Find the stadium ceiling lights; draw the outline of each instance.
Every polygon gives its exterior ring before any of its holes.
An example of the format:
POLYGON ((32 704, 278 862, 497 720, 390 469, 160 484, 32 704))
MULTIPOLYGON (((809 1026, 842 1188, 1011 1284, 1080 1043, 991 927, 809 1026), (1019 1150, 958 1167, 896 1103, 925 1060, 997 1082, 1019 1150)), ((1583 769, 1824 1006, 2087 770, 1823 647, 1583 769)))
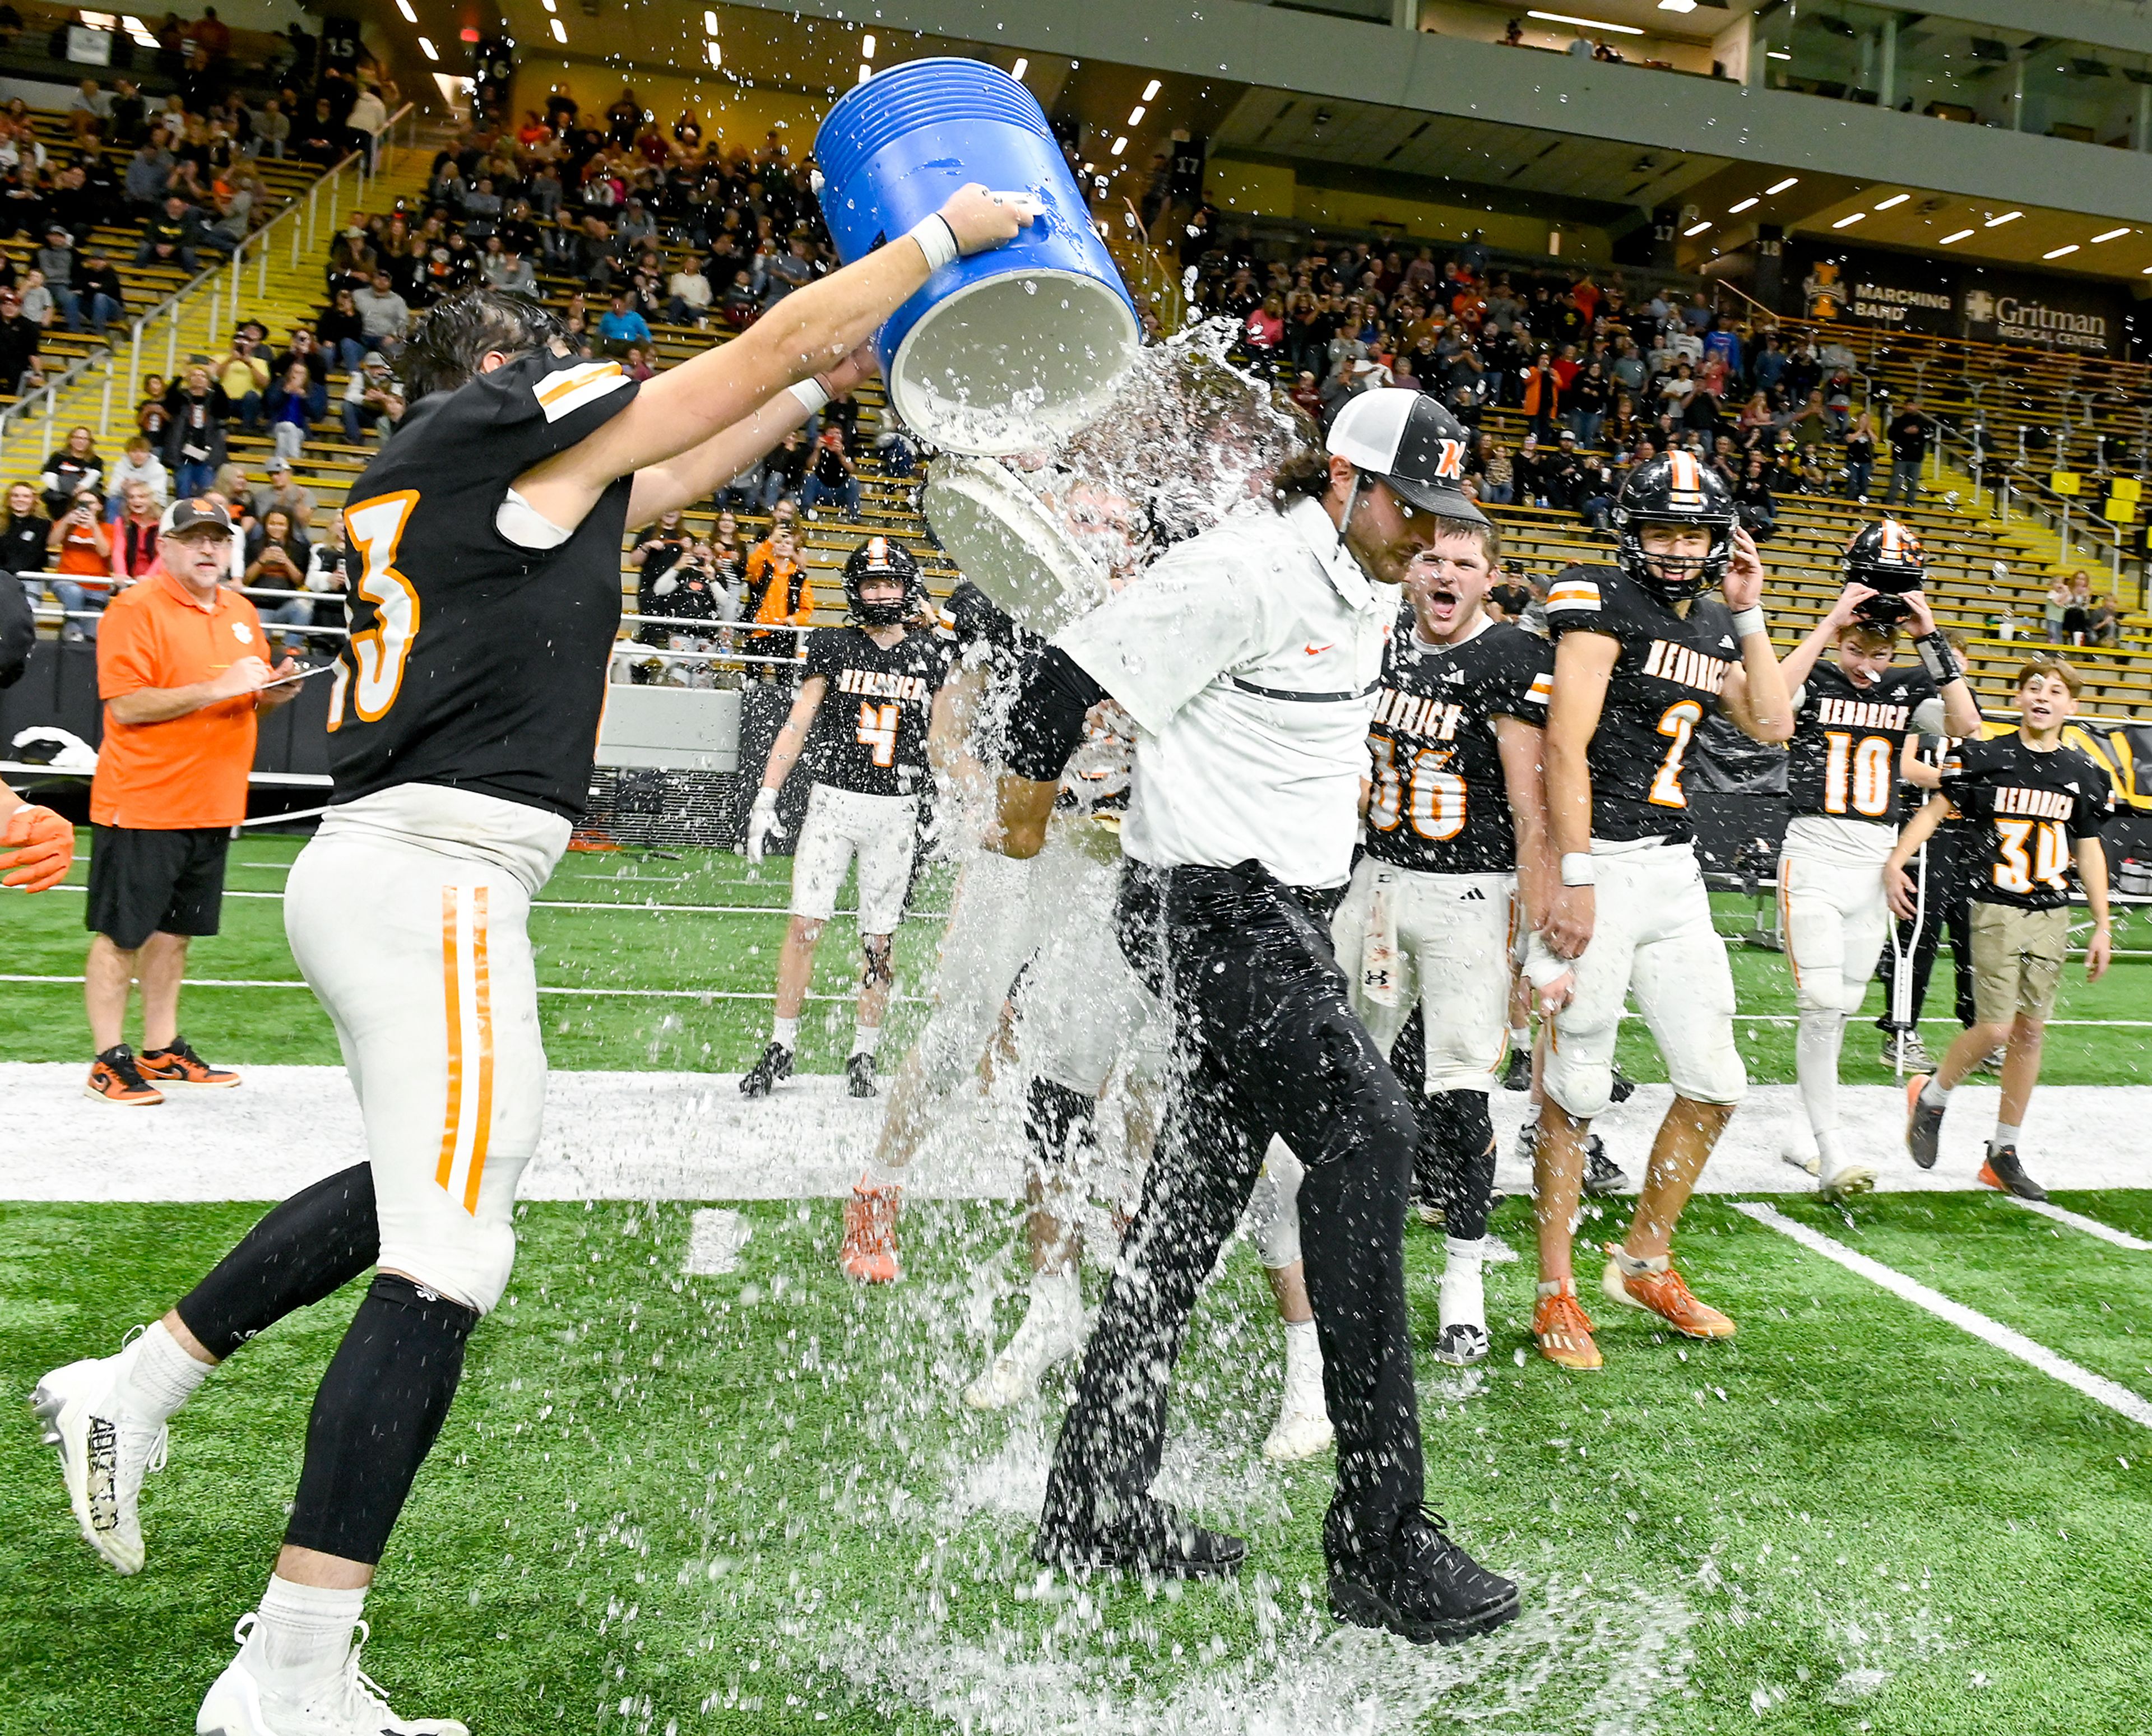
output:
POLYGON ((1835 230, 1841 230, 1850 226, 1864 220, 1869 213, 1864 212, 1855 212, 1840 219, 1833 223, 1831 226, 1835 230))
POLYGON ((1024 78, 1028 70, 1028 58, 1019 57, 1015 62, 1011 70, 1011 76, 1019 81, 1024 78))
POLYGON ((2078 244, 2073 243, 2044 252, 2042 256, 2043 260, 2051 261, 2063 257, 2078 251, 2078 244))
POLYGON ((1658 0, 1658 9, 1682 14, 1691 13, 1697 8, 1699 0, 1658 0))
POLYGON ((2022 217, 2023 214, 2022 211, 2012 211, 1987 220, 1983 226, 1990 229, 2002 226, 2022 217))
POLYGON ((1874 209, 1878 212, 1887 211, 1907 201, 1911 195, 1902 192, 1880 201, 1874 209))
POLYGON ((871 32, 863 35, 861 43, 862 58, 871 61, 876 51, 876 38, 871 32))
POLYGON ((1758 196, 1753 195, 1735 204, 1729 208, 1728 216, 1738 215, 1753 207, 1759 202, 1758 196))
POLYGON ((1155 100, 1162 87, 1162 81, 1154 77, 1147 84, 1144 91, 1140 100, 1146 105, 1155 100))
POLYGON ((1132 128, 1139 125, 1146 111, 1145 106, 1139 104, 1133 109, 1126 124, 1132 128))
POLYGON ((1641 37, 1647 33, 1642 28, 1630 25, 1576 16, 1535 10, 1527 12, 1527 17, 1545 22, 1569 24, 1579 28, 1601 30, 1617 34, 1641 37))
POLYGON ((415 24, 418 21, 417 14, 408 0, 397 0, 398 8, 406 22, 415 24))
POLYGON ((1683 231, 1684 236, 1692 238, 1708 230, 1712 226, 1710 220, 1703 220, 1691 226, 1683 231))
POLYGON ((438 62, 439 58, 439 53, 429 38, 422 35, 417 38, 418 45, 429 61, 438 62))
POLYGON ((564 25, 559 17, 556 16, 551 19, 551 27, 556 43, 565 46, 568 41, 564 25))
POLYGON ((1764 196, 1774 196, 1789 190, 1798 184, 1799 177, 1788 176, 1766 189, 1764 196))
POLYGON ((2097 245, 2119 238, 2129 233, 2129 229, 2127 226, 2109 230, 2091 238, 2090 245, 2097 245))
POLYGON ((1948 246, 1971 236, 1975 232, 1973 229, 1968 227, 1958 231, 1942 238, 1939 245, 1948 246))

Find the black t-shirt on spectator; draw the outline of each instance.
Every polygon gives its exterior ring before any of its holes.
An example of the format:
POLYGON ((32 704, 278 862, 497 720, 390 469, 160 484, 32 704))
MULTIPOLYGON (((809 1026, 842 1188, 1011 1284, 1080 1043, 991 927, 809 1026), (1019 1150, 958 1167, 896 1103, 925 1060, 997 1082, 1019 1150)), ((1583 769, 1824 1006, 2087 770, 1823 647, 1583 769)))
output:
POLYGON ((0 529, 0 569, 19 574, 40 572, 46 566, 48 541, 52 527, 52 520, 34 511, 22 519, 12 519, 4 529, 0 529))
POLYGON ((1925 457, 1927 439, 1926 418, 1907 410, 1893 418, 1888 428, 1888 437, 1894 459, 1900 462, 1915 463, 1925 457))

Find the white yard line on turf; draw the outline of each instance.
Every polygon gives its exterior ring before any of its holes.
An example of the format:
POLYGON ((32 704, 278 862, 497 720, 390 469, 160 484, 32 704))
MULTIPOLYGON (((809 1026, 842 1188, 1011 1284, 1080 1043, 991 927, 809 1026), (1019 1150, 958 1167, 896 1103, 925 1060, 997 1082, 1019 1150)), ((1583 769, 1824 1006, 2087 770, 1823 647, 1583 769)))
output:
POLYGON ((2031 1200, 2007 1194, 2001 1196, 2027 1210, 2062 1223, 2119 1247, 2133 1251, 2152 1252, 2151 1243, 2100 1221, 2047 1201, 2031 1200))
MULTIPOLYGON (((681 989, 539 986, 537 994, 585 997, 638 997, 693 999, 705 1002, 727 1000, 771 1001, 774 992, 684 988, 681 989)), ((257 989, 303 990, 310 987, 302 980, 234 979, 188 979, 185 985, 190 989, 257 989)), ((85 980, 80 976, 0 974, 0 982, 80 986, 85 980)), ((806 1000, 852 1003, 857 992, 841 994, 809 993, 806 1000)), ((899 1003, 925 1003, 931 997, 899 994, 891 998, 899 1003)))
POLYGON ((1992 1346, 2016 1358, 2143 1426, 2152 1429, 2152 1400, 2074 1363, 1998 1322, 1779 1212, 1774 1207, 1760 1202, 1736 1201, 1733 1209, 1992 1346))

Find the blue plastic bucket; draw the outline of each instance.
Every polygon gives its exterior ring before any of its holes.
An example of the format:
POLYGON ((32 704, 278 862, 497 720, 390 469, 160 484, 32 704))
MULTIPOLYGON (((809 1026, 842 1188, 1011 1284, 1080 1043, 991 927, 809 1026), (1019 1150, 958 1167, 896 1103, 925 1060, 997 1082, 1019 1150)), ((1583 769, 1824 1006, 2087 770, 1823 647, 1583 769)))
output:
POLYGON ((815 142, 825 217, 841 259, 848 263, 906 234, 967 182, 1032 195, 1044 212, 1007 246, 942 266, 882 327, 876 338, 882 371, 897 413, 926 439, 952 450, 982 455, 1021 453, 1073 433, 1096 415, 1134 356, 1141 338, 1138 315, 1037 102, 1022 84, 993 66, 970 59, 938 57, 898 65, 850 91, 825 117, 815 142))

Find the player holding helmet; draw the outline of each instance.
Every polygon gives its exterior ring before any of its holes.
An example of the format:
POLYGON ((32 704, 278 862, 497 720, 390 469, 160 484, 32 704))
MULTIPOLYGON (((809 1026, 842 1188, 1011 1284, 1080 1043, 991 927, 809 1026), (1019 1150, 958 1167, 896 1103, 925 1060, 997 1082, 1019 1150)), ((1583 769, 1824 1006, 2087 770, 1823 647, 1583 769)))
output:
POLYGON ((1569 568, 1553 584, 1545 607, 1557 657, 1545 738, 1548 822, 1561 880, 1525 967, 1554 1023, 1535 1160, 1540 1286, 1533 1330, 1542 1353, 1565 1368, 1596 1369, 1601 1360, 1576 1293, 1571 1253, 1589 1124, 1609 1103, 1612 1051, 1625 995, 1632 992, 1666 1058, 1676 1098, 1657 1134, 1627 1238, 1609 1248, 1601 1289, 1611 1301, 1653 1312, 1677 1332, 1704 1339, 1732 1336, 1734 1322, 1696 1299, 1670 1262, 1670 1237, 1703 1165, 1747 1084, 1733 1036, 1733 986, 1696 857, 1683 771, 1694 730, 1715 709, 1759 742, 1784 743, 1793 732, 1790 708, 1760 606, 1764 571, 1723 481, 1690 453, 1677 451, 1638 466, 1614 509, 1617 566, 1569 568), (1725 607, 1702 594, 1722 587, 1725 607))
POLYGON ((876 535, 854 549, 843 570, 851 622, 810 634, 802 686, 766 764, 748 822, 745 849, 750 862, 760 863, 769 839, 782 834, 776 799, 786 778, 804 754, 812 783, 794 864, 791 916, 779 961, 772 1038, 738 1087, 749 1098, 764 1095, 791 1073, 816 947, 855 855, 858 861, 859 922, 864 958, 853 1044, 845 1070, 853 1097, 875 1095, 875 1056, 895 977, 891 947, 910 880, 930 730, 937 742, 947 730, 948 654, 931 632, 911 628, 924 606, 924 592, 914 558, 896 541, 876 535))
POLYGON ((1846 1019, 1860 1008, 1890 921, 1880 870, 1897 840, 1900 778, 1933 790, 1940 777, 1916 755, 1921 735, 1975 736, 1981 713, 1921 590, 1925 565, 1919 541, 1909 528, 1887 518, 1856 533, 1841 556, 1845 591, 1821 622, 1779 665, 1795 714, 1788 772, 1791 815, 1779 860, 1780 921, 1799 1008, 1796 1060, 1802 1104, 1786 1155, 1817 1175, 1821 1193, 1835 1199, 1869 1190, 1876 1179, 1872 1165, 1849 1160, 1840 1146, 1837 1104, 1839 1058, 1846 1019), (1914 667, 1891 667, 1901 622, 1909 625, 1920 662, 1914 667))

